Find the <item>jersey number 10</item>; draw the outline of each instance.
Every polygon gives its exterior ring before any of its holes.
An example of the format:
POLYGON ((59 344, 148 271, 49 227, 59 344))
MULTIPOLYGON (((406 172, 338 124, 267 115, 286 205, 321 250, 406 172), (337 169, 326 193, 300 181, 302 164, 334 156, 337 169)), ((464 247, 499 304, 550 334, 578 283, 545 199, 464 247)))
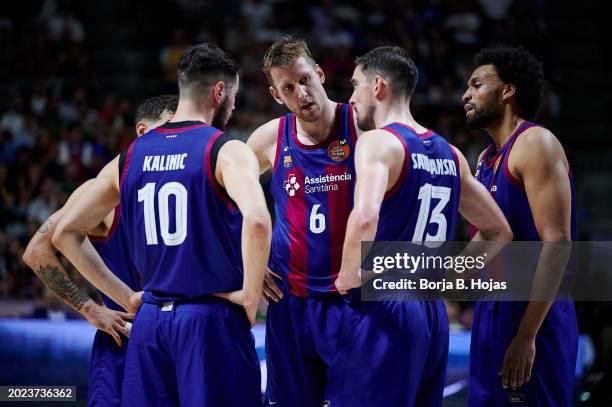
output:
MULTIPOLYGON (((168 182, 161 187, 157 193, 161 238, 167 246, 175 246, 183 243, 187 235, 187 199, 188 193, 185 187, 181 183, 175 182, 168 182), (175 208, 175 220, 176 224, 174 233, 170 233, 170 226, 169 199, 171 195, 174 195, 176 201, 175 208)), ((144 214, 145 232, 147 245, 157 245, 158 241, 154 199, 155 197, 155 183, 148 183, 138 191, 138 202, 144 202, 144 214)))

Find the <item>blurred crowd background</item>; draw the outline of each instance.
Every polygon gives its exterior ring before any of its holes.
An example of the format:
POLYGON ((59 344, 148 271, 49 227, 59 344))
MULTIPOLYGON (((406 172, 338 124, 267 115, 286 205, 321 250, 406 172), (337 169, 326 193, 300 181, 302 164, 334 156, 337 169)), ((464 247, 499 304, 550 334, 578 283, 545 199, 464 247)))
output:
MULTIPOLYGON (((260 63, 267 46, 287 33, 306 39, 317 62, 326 73, 326 88, 332 100, 347 101, 351 92, 350 81, 355 57, 376 46, 394 44, 407 48, 419 68, 419 82, 412 102, 415 119, 436 131, 463 150, 472 165, 489 140, 484 134, 466 130, 460 98, 472 68, 472 56, 484 46, 500 43, 525 46, 542 60, 547 78, 547 99, 539 121, 551 129, 564 144, 575 175, 580 240, 612 240, 612 181, 611 103, 609 54, 604 51, 603 39, 610 37, 610 27, 595 1, 572 3, 538 0, 417 0, 413 1, 339 0, 179 0, 159 2, 131 1, 90 2, 48 0, 9 3, 0 9, 0 293, 0 316, 38 316, 61 319, 76 317, 49 293, 21 260, 26 244, 42 222, 63 204, 75 187, 95 174, 135 137, 134 109, 145 97, 176 92, 176 65, 182 52, 191 44, 212 40, 234 56, 241 65, 241 86, 235 113, 229 125, 230 133, 244 139, 261 123, 285 112, 270 96, 260 63)), ((579 309, 582 331, 593 330, 596 343, 606 343, 604 325, 611 325, 609 304, 586 304, 579 309)), ((467 326, 462 307, 449 309, 455 322, 467 326)), ((458 232, 458 240, 467 237, 464 226, 458 232)), ((70 273, 85 286, 78 273, 70 273)))

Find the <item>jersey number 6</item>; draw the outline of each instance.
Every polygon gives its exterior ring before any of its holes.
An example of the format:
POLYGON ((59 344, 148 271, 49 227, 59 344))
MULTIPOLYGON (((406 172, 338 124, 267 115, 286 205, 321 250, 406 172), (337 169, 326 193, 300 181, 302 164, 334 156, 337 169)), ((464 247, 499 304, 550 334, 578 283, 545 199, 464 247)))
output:
POLYGON ((310 223, 309 227, 311 231, 316 234, 320 234, 325 230, 326 226, 326 221, 325 217, 323 213, 317 213, 322 204, 315 204, 312 208, 310 218, 310 223))

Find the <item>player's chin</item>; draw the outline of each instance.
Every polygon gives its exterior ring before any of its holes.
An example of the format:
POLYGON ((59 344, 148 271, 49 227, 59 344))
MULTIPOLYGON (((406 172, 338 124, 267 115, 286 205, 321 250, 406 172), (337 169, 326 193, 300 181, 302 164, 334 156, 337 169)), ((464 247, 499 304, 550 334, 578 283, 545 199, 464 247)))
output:
POLYGON ((302 121, 307 122, 313 122, 319 119, 320 115, 320 111, 317 109, 310 108, 308 109, 302 109, 300 110, 300 114, 298 116, 302 121))
POLYGON ((358 119, 357 124, 360 130, 367 131, 374 130, 375 128, 375 126, 373 122, 368 120, 369 121, 363 120, 359 120, 358 119))

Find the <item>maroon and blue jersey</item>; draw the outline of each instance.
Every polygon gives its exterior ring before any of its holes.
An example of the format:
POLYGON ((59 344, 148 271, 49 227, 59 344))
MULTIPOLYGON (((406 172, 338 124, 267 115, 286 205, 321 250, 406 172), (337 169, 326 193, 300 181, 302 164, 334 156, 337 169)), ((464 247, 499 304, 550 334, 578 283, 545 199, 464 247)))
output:
MULTIPOLYGON (((441 406, 448 353, 448 321, 444 304, 441 300, 431 301, 417 298, 407 301, 390 298, 380 298, 376 301, 360 301, 350 294, 351 300, 350 317, 341 331, 348 334, 351 346, 345 346, 338 351, 339 359, 345 361, 343 376, 344 388, 352 390, 342 395, 342 405, 361 406, 441 406), (372 392, 372 388, 380 389, 393 388, 393 392, 372 392)), ((405 155, 398 180, 386 194, 380 208, 376 241, 443 241, 452 238, 457 216, 460 191, 459 163, 453 149, 443 138, 431 131, 420 134, 410 127, 400 123, 393 123, 382 128, 397 138, 403 146, 405 155)))
MULTIPOLYGON (((128 250, 127 237, 120 221, 120 208, 118 205, 114 210, 113 222, 109 230, 108 235, 103 237, 88 235, 90 241, 106 265, 118 278, 135 291, 140 291, 140 277, 133 264, 128 250)), ((117 304, 111 299, 101 292, 102 299, 105 305, 111 309, 123 311, 123 308, 117 304)))
POLYGON ((214 174, 216 153, 220 147, 218 141, 229 137, 221 131, 200 121, 167 123, 147 133, 134 141, 128 150, 121 175, 121 213, 129 238, 129 250, 134 264, 142 275, 143 302, 158 303, 170 301, 191 301, 200 299, 212 293, 239 290, 242 286, 242 267, 240 242, 242 219, 240 212, 217 181, 214 174))
MULTIPOLYGON (((566 297, 553 302, 536 336, 536 353, 530 381, 517 390, 503 389, 498 373, 502 367, 504 354, 516 334, 528 304, 523 301, 476 301, 472 331, 468 393, 469 406, 509 405, 543 405, 572 406, 575 369, 578 343, 578 332, 576 314, 571 297, 566 297)), ((495 152, 493 143, 485 150, 477 166, 475 177, 488 189, 507 219, 516 241, 530 241, 541 240, 536 228, 526 192, 522 181, 515 178, 508 168, 508 157, 516 139, 528 129, 539 125, 523 121, 499 151, 495 152)), ((571 238, 576 238, 572 174, 568 174, 572 192, 571 238)))
POLYGON ((442 137, 430 130, 422 134, 418 134, 409 126, 399 123, 393 123, 382 128, 397 137, 404 147, 405 157, 399 178, 393 187, 386 193, 380 210, 376 241, 411 241, 415 242, 452 240, 457 217, 460 193, 460 181, 459 162, 454 150, 442 137))
MULTIPOLYGON (((477 166, 475 178, 487 188, 503 212, 513 232, 515 241, 528 241, 541 240, 536 229, 525 189, 521 181, 516 179, 508 169, 508 156, 516 140, 525 130, 538 125, 530 122, 522 122, 500 150, 493 154, 494 148, 493 143, 485 150, 477 166)), ((576 239, 576 227, 574 210, 573 185, 573 178, 570 171, 569 176, 572 192, 572 198, 571 232, 572 240, 576 239)))
POLYGON ((321 142, 315 145, 304 145, 299 141, 296 131, 296 115, 289 113, 280 118, 275 160, 271 182, 271 193, 275 202, 275 219, 269 268, 287 279, 291 294, 301 297, 316 296, 336 291, 334 283, 340 268, 343 244, 348 217, 352 208, 355 177, 354 159, 353 155, 356 139, 352 108, 346 104, 337 104, 335 124, 329 135, 321 142))

